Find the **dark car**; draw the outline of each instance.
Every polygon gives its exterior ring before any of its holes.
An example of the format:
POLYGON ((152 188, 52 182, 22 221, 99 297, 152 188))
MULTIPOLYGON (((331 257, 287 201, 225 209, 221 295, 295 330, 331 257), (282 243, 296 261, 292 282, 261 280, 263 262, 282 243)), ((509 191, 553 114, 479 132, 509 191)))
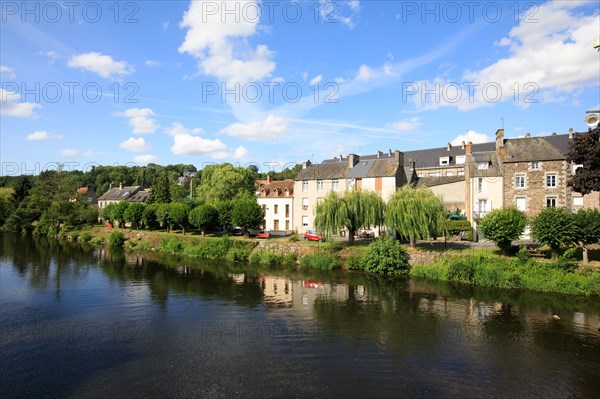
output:
POLYGON ((259 239, 266 239, 270 238, 270 233, 271 232, 262 230, 258 232, 256 236, 259 239))
POLYGON ((304 240, 315 241, 324 241, 325 239, 324 235, 320 234, 313 230, 309 230, 304 233, 304 240))

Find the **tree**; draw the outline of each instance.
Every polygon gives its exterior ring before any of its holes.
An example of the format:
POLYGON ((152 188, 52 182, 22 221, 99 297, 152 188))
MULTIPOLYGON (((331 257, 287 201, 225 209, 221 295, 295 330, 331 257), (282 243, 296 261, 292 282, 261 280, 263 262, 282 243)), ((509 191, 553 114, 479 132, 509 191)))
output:
POLYGON ((160 226, 159 222, 157 218, 156 209, 157 211, 158 204, 150 204, 145 206, 142 218, 144 226, 144 228, 150 229, 150 230, 159 228, 160 226))
POLYGON ((484 237, 495 242, 498 247, 506 254, 511 249, 512 241, 517 239, 521 236, 525 229, 527 224, 527 219, 524 213, 513 207, 508 207, 504 209, 495 209, 484 217, 478 224, 479 227, 484 237))
POLYGON ((350 246, 354 243, 354 237, 359 228, 367 228, 381 224, 383 220, 384 212, 384 205, 381 198, 377 193, 369 191, 351 190, 344 193, 342 198, 335 191, 330 192, 322 203, 316 207, 315 226, 317 229, 328 237, 333 234, 344 228, 348 229, 349 241, 350 246))
POLYGON ((378 238, 370 244, 366 253, 363 258, 364 268, 367 272, 384 273, 402 273, 407 272, 410 268, 409 261, 410 257, 399 242, 391 237, 385 236, 378 238))
POLYGON ((532 234, 540 243, 550 245, 553 257, 556 256, 561 246, 576 242, 576 227, 574 217, 572 212, 566 208, 548 207, 542 210, 531 222, 531 230, 532 234))
POLYGON ((167 171, 163 171, 152 188, 148 200, 148 204, 157 203, 170 203, 172 199, 170 189, 170 182, 169 175, 167 171))
POLYGON ((229 200, 223 200, 225 201, 220 201, 215 204, 215 206, 218 216, 218 224, 222 230, 226 230, 231 229, 233 225, 232 220, 233 201, 229 200))
POLYGON ((157 205, 156 210, 156 217, 162 228, 166 228, 168 233, 170 230, 170 226, 169 213, 170 209, 169 204, 165 203, 161 203, 159 204, 155 204, 157 205))
POLYGON ((18 176, 13 182, 12 186, 13 190, 12 198, 16 207, 22 202, 29 193, 29 192, 33 186, 33 182, 31 176, 18 176))
POLYGON ((117 221, 119 226, 119 228, 124 228, 126 220, 125 215, 126 210, 127 210, 130 203, 126 201, 122 201, 118 203, 117 203, 113 209, 112 212, 112 217, 113 221, 117 221))
POLYGON ((114 214, 114 209, 117 205, 113 203, 107 205, 102 209, 101 213, 101 217, 105 222, 110 223, 113 228, 114 226, 114 222, 115 220, 113 216, 114 214))
POLYGON ((232 221, 233 225, 242 228, 243 232, 246 233, 248 229, 252 229, 259 228, 263 222, 264 214, 262 207, 258 203, 254 196, 246 193, 247 194, 238 195, 234 201, 232 212, 232 221))
POLYGON ((396 191, 396 192, 388 202, 386 210, 386 222, 388 227, 392 230, 396 230, 400 236, 409 239, 410 245, 414 247, 416 240, 429 238, 433 232, 441 231, 444 224, 446 214, 442 200, 438 197, 428 188, 424 186, 416 188, 408 184, 396 191))
POLYGON ((189 213, 189 222, 193 225, 201 230, 202 235, 205 235, 207 228, 211 227, 217 224, 218 218, 217 209, 213 206, 208 204, 204 204, 196 207, 189 213))
POLYGON ((569 179, 568 184, 575 191, 585 195, 593 191, 598 191, 600 188, 600 123, 596 128, 590 129, 585 133, 579 133, 575 135, 569 147, 567 155, 567 161, 577 165, 581 165, 576 171, 575 175, 569 179))
POLYGON ((170 203, 169 208, 168 217, 173 225, 181 227, 184 236, 186 232, 186 228, 188 224, 188 214, 189 210, 186 204, 180 203, 170 203))
POLYGON ((136 202, 131 202, 125 211, 123 216, 124 216, 125 221, 129 222, 133 228, 139 229, 143 220, 143 218, 145 207, 144 203, 136 202))
POLYGON ((593 209, 580 209, 574 216, 576 229, 575 232, 575 240, 581 244, 583 249, 583 264, 588 265, 588 245, 600 242, 600 211, 593 209))
POLYGON ((223 164, 206 166, 203 171, 200 183, 196 189, 196 197, 202 203, 207 203, 214 204, 218 202, 231 199, 239 194, 246 193, 250 194, 254 193, 255 187, 255 179, 254 174, 251 170, 241 167, 235 167, 227 162, 223 164))

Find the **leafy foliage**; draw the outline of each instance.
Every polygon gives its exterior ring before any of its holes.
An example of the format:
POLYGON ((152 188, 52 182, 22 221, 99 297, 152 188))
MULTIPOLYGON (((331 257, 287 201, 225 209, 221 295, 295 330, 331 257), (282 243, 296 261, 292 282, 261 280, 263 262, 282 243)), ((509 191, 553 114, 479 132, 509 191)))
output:
POLYGON ((531 230, 532 234, 538 241, 551 247, 555 256, 561 246, 572 243, 576 241, 576 228, 575 219, 573 213, 566 208, 561 208, 549 207, 544 209, 531 221, 531 230))
POLYGON ((126 239, 123 233, 119 231, 113 231, 110 236, 109 239, 109 246, 114 247, 122 247, 126 239))
POLYGON ((523 233, 527 224, 527 219, 524 213, 513 207, 506 207, 508 208, 494 210, 485 216, 478 224, 479 227, 484 237, 496 243, 496 245, 506 253, 511 247, 512 241, 518 239, 523 233))
POLYGON ((300 260, 300 267, 319 269, 320 270, 332 270, 341 267, 340 259, 338 255, 325 253, 321 252, 313 255, 308 254, 301 257, 300 260))
POLYGON ((129 222, 133 228, 140 228, 143 219, 145 208, 145 204, 138 202, 133 202, 129 204, 124 212, 124 217, 125 221, 129 222))
POLYGON ((171 203, 170 180, 169 175, 165 170, 159 178, 154 186, 153 186, 148 199, 148 203, 171 203))
POLYGON ((206 166, 203 170, 202 176, 200 183, 196 189, 196 197, 200 202, 205 203, 214 204, 223 201, 229 200, 242 193, 253 194, 255 185, 255 175, 253 171, 249 169, 241 167, 235 167, 227 162, 223 164, 206 166))
POLYGON ((168 218, 173 225, 181 227, 183 234, 185 234, 188 223, 188 214, 189 210, 186 204, 180 203, 170 203, 169 206, 168 218))
POLYGON ((200 229, 203 235, 205 234, 207 229, 216 225, 218 221, 218 216, 217 209, 213 206, 208 204, 204 204, 196 207, 189 213, 189 222, 194 226, 200 229))
POLYGON ((589 132, 575 134, 569 148, 567 155, 567 161, 581 166, 576 171, 575 175, 568 181, 568 185, 575 191, 584 194, 588 194, 593 191, 598 191, 600 188, 600 123, 596 128, 587 130, 589 132))
POLYGON ((431 236, 432 232, 440 231, 444 225, 445 211, 442 200, 438 197, 428 188, 423 186, 416 188, 409 184, 396 191, 396 192, 388 202, 386 214, 386 223, 391 230, 396 230, 401 236, 409 239, 412 246, 419 239, 426 239, 431 236))
POLYGON ((383 236, 378 238, 370 244, 368 250, 362 259, 361 263, 365 270, 369 272, 390 274, 407 272, 410 268, 409 261, 410 257, 399 242, 393 238, 388 236, 383 236))
POLYGON ((169 204, 163 203, 159 204, 157 204, 156 211, 156 217, 162 228, 166 228, 168 232, 170 229, 170 224, 169 213, 170 209, 169 204))
POLYGON ((588 245, 600 242, 600 211, 593 209, 580 209, 574 216, 574 220, 576 228, 575 231, 575 240, 583 245, 583 263, 588 264, 588 245))
POLYGON ((156 212, 159 204, 150 204, 145 206, 143 213, 142 218, 145 228, 152 229, 156 229, 160 227, 160 224, 158 220, 156 212))
POLYGON ((241 228, 245 231, 248 229, 259 228, 263 221, 264 217, 264 212, 254 196, 250 194, 244 194, 237 197, 234 203, 232 211, 232 223, 236 226, 241 228))

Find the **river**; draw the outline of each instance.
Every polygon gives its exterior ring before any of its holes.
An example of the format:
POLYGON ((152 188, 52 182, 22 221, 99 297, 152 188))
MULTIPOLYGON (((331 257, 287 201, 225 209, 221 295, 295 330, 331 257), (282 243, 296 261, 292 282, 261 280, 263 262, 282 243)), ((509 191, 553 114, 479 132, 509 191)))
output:
POLYGON ((314 272, 289 269, 263 269, 245 265, 219 263, 127 253, 96 247, 4 233, 0 235, 0 398, 43 397, 211 397, 342 397, 346 398, 397 397, 499 397, 598 397, 600 386, 600 304, 590 299, 520 291, 489 290, 428 281, 344 272, 314 272))

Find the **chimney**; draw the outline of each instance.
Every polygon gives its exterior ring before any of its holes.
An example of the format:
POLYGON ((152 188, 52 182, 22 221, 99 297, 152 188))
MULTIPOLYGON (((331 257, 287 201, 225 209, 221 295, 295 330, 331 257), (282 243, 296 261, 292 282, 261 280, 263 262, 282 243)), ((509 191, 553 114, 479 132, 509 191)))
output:
POLYGON ((383 154, 383 152, 379 150, 378 150, 377 154, 377 158, 380 158, 383 154))
POLYGON ((267 183, 271 183, 272 181, 272 177, 269 173, 269 175, 267 175, 267 183))
POLYGON ((447 147, 447 151, 450 151, 452 147, 451 143, 449 142, 448 141, 447 147))
POLYGON ((496 149, 498 149, 502 147, 504 147, 504 129, 498 129, 496 133, 496 149))
POLYGON ((343 156, 341 153, 339 158, 341 162, 343 158, 343 156))
MULTIPOLYGON (((401 161, 401 153, 402 155, 404 154, 399 151, 400 150, 395 150, 394 155, 396 160, 400 162, 398 163, 404 163, 399 161, 401 161)), ((402 160, 403 162, 403 158, 402 156, 402 160)))
POLYGON ((388 157, 391 157, 392 156, 392 152, 391 149, 388 149, 388 157))
POLYGON ((557 136, 557 134, 558 133, 554 132, 553 131, 552 136, 557 136))
POLYGON ((355 154, 349 154, 348 159, 349 157, 349 167, 351 168, 355 166, 359 161, 359 156, 355 154))
POLYGON ((109 190, 113 188, 113 186, 112 181, 109 185, 109 190))
POLYGON ((310 160, 306 160, 308 161, 302 162, 302 169, 306 169, 307 167, 311 165, 311 164, 310 160))
POLYGON ((123 184, 124 183, 120 182, 119 187, 120 190, 124 189, 123 188, 123 184))
POLYGON ((461 145, 461 149, 464 150, 465 148, 465 141, 462 141, 461 145))
POLYGON ((465 154, 468 155, 472 155, 472 142, 469 141, 466 145, 466 150, 465 154))
POLYGON ((569 139, 573 139, 573 128, 569 128, 569 139))
POLYGON ((526 133, 525 138, 530 138, 531 136, 531 134, 530 133, 526 133))

